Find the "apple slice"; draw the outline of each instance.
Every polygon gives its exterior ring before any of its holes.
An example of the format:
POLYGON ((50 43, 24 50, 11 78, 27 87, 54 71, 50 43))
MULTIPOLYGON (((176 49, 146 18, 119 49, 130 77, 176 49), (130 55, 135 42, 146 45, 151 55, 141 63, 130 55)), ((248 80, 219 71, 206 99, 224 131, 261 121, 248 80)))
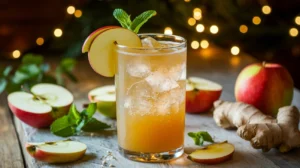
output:
POLYGON ((36 159, 42 161, 50 163, 63 163, 72 162, 77 160, 83 157, 86 151, 87 147, 86 145, 80 142, 68 140, 64 140, 64 141, 51 142, 35 143, 27 143, 26 145, 26 149, 29 154, 36 159))
POLYGON ((8 95, 8 104, 12 112, 22 121, 30 126, 38 128, 47 127, 56 119, 68 113, 69 108, 73 101, 73 95, 66 89, 58 85, 50 84, 37 84, 31 88, 31 93, 24 92, 22 91, 14 92, 8 95))
POLYGON ((100 87, 92 90, 88 93, 89 100, 92 102, 97 102, 97 108, 100 113, 110 118, 116 119, 116 95, 115 90, 116 90, 114 85, 109 85, 107 86, 100 87))
POLYGON ((89 62, 94 71, 102 75, 107 77, 111 77, 114 76, 116 68, 115 66, 117 57, 116 49, 116 45, 115 43, 126 46, 131 47, 141 47, 142 45, 141 41, 137 34, 127 29, 123 28, 114 28, 110 29, 106 29, 105 31, 101 31, 93 41, 90 48, 88 52, 89 60, 89 62))
POLYGON ((206 146, 205 148, 197 150, 191 153, 188 157, 191 160, 195 162, 207 164, 216 164, 224 162, 232 158, 235 149, 234 146, 232 144, 225 142, 221 142, 223 143, 218 143, 206 146))
POLYGON ((114 28, 118 28, 120 26, 104 26, 106 27, 102 27, 96 30, 89 35, 85 41, 82 47, 82 53, 88 52, 93 41, 99 34, 106 30, 114 28))
POLYGON ((186 92, 186 112, 191 113, 198 113, 205 112, 209 110, 213 107, 213 102, 219 99, 220 96, 222 91, 222 86, 214 82, 210 81, 206 79, 195 77, 191 77, 187 79, 186 92))

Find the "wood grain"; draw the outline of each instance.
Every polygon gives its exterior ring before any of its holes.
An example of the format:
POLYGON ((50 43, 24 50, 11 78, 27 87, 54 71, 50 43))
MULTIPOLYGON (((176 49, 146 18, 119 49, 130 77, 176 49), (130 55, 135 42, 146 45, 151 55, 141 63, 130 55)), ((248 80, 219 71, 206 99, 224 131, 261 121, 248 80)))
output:
POLYGON ((0 94, 0 121, 1 125, 0 130, 0 168, 22 168, 24 167, 24 163, 17 135, 13 124, 12 117, 9 110, 8 111, 7 105, 6 94, 2 93, 4 94, 0 94))
MULTIPOLYGON (((105 155, 107 151, 112 151, 118 160, 112 163, 117 167, 123 167, 127 168, 136 167, 150 168, 155 167, 170 167, 174 168, 185 167, 213 167, 211 168, 220 167, 236 168, 243 167, 266 167, 270 168, 285 167, 300 167, 300 149, 294 150, 287 154, 280 154, 277 150, 273 150, 268 153, 263 153, 259 150, 253 149, 248 142, 243 140, 236 134, 235 130, 225 130, 220 128, 214 123, 211 113, 196 115, 186 114, 186 124, 185 133, 192 131, 206 130, 212 134, 216 141, 220 141, 227 140, 235 145, 236 149, 232 160, 219 165, 211 165, 209 166, 195 163, 186 159, 186 154, 179 159, 166 163, 150 164, 134 162, 126 159, 118 154, 118 150, 116 130, 105 131, 95 134, 82 134, 71 138, 85 143, 88 147, 86 156, 81 160, 71 164, 55 165, 51 165, 37 161, 28 156, 26 152, 24 154, 28 167, 33 168, 63 167, 86 168, 100 167, 101 163, 100 157, 105 155)), ((256 60, 246 55, 242 55, 238 57, 231 57, 229 53, 217 48, 210 47, 210 49, 199 51, 192 51, 188 52, 188 76, 197 76, 207 78, 215 81, 223 85, 223 91, 221 99, 231 101, 235 101, 233 93, 235 80, 238 74, 243 67, 251 63, 256 62, 256 60)), ((98 75, 90 68, 86 59, 80 62, 76 70, 76 74, 81 82, 77 84, 69 84, 68 87, 74 94, 77 106, 81 106, 88 101, 87 96, 88 91, 96 87, 109 84, 113 84, 113 79, 109 78, 105 78, 98 75)), ((27 141, 34 142, 59 140, 63 138, 52 135, 47 129, 36 129, 22 123, 16 118, 16 123, 23 146, 27 141)), ((193 143, 192 139, 186 136, 185 139, 185 152, 187 153, 197 148, 193 143)), ((296 89, 293 104, 300 108, 300 94, 296 89)), ((115 121, 107 119, 97 113, 96 117, 101 120, 109 123, 115 126, 115 121)))

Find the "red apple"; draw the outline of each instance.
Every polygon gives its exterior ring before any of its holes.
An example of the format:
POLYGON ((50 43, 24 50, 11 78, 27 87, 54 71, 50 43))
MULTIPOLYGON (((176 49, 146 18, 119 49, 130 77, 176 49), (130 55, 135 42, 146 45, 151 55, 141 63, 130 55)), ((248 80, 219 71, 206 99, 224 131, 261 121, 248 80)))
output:
POLYGON ((214 82, 201 78, 194 77, 190 77, 187 81, 186 92, 186 112, 191 113, 198 113, 205 112, 209 110, 213 107, 213 102, 219 99, 220 96, 222 91, 222 86, 214 82))
POLYGON ((262 64, 258 63, 256 64, 252 64, 244 68, 239 75, 236 82, 235 87, 235 96, 237 101, 240 101, 254 106, 263 112, 268 115, 276 116, 279 108, 283 106, 286 106, 291 104, 293 96, 293 82, 292 78, 289 73, 285 68, 278 64, 270 63, 264 63, 262 64))
POLYGON ((82 53, 88 52, 93 41, 99 34, 106 30, 114 28, 118 28, 120 26, 106 26, 102 27, 96 30, 89 35, 85 41, 82 47, 82 53))
POLYGON ((189 155, 188 158, 193 161, 196 162, 206 164, 216 164, 224 162, 232 158, 235 149, 234 146, 232 144, 225 142, 221 142, 223 143, 218 143, 206 146, 205 148, 197 150, 189 155))
MULTIPOLYGON (((88 51, 89 62, 94 71, 100 74, 101 75, 108 77, 112 77, 115 75, 116 67, 117 52, 116 51, 116 43, 120 45, 122 45, 130 47, 141 47, 142 45, 141 41, 137 34, 127 29, 118 27, 119 28, 115 28, 103 29, 103 31, 99 31, 94 39, 91 43, 89 48, 88 51)), ((88 50, 83 50, 84 53, 88 50)))
POLYGON ((83 157, 86 151, 87 147, 86 145, 80 142, 68 140, 64 140, 64 141, 51 142, 35 143, 27 143, 26 145, 26 149, 29 154, 36 159, 42 161, 50 163, 63 163, 72 162, 77 160, 83 157))
POLYGON ((57 85, 51 84, 37 84, 31 88, 31 93, 24 92, 22 91, 14 92, 8 95, 8 104, 11 110, 20 120, 29 125, 33 127, 39 128, 46 127, 50 126, 53 121, 58 118, 68 113, 69 108, 73 101, 73 95, 69 91, 62 87, 57 85))

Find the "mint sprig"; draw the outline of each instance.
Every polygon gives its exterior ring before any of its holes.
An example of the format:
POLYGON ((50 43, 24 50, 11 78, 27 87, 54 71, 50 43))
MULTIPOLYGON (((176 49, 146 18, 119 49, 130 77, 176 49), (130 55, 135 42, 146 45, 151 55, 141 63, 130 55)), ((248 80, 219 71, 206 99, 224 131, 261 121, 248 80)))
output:
POLYGON ((131 22, 130 16, 124 10, 120 9, 115 9, 113 13, 113 16, 118 20, 121 25, 121 26, 134 32, 137 33, 139 32, 139 30, 143 24, 145 24, 149 19, 157 14, 157 12, 153 10, 149 10, 142 13, 138 16, 132 21, 131 22))
POLYGON ((50 129, 52 133, 58 136, 65 137, 67 137, 75 135, 81 131, 90 132, 95 132, 108 128, 110 128, 110 126, 92 117, 96 111, 96 107, 97 107, 96 103, 90 103, 86 109, 85 109, 81 112, 79 112, 74 104, 71 107, 68 114, 62 117, 57 119, 51 124, 50 129))
POLYGON ((214 141, 208 132, 204 131, 201 131, 197 132, 189 132, 188 135, 190 137, 194 140, 195 144, 201 146, 203 145, 205 141, 207 142, 214 143, 214 141))

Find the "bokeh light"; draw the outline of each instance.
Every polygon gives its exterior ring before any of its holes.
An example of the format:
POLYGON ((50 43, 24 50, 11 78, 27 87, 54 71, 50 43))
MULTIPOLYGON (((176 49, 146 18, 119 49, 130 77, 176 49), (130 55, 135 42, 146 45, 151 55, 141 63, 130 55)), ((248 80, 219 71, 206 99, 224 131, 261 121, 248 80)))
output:
POLYGON ((196 31, 198 32, 202 32, 206 29, 205 28, 203 24, 198 24, 196 27, 196 31))
POLYGON ((235 46, 234 45, 231 49, 231 54, 233 55, 237 55, 241 52, 240 51, 239 47, 235 46))
POLYGON ((271 13, 272 10, 270 6, 266 5, 262 7, 262 12, 267 15, 271 13))
POLYGON ((200 8, 195 8, 193 11, 193 16, 196 20, 200 20, 202 17, 202 12, 200 8))
POLYGON ((14 50, 12 53, 12 57, 16 59, 20 57, 21 56, 21 52, 18 50, 14 50))
POLYGON ((54 31, 54 36, 57 37, 61 37, 63 33, 63 32, 60 28, 56 28, 54 31))
POLYGON ((39 37, 39 39, 38 37, 36 41, 37 45, 39 45, 40 46, 44 44, 44 39, 41 37, 39 37))
POLYGON ((213 34, 217 34, 219 30, 218 26, 214 25, 213 24, 210 28, 210 32, 213 34))
POLYGON ((241 25, 239 28, 239 31, 242 33, 247 33, 248 29, 249 28, 245 25, 241 25))
POLYGON ((240 64, 240 60, 241 61, 239 56, 232 56, 230 60, 230 64, 233 66, 238 66, 240 64))
POLYGON ((198 49, 199 47, 199 42, 197 41, 192 41, 191 43, 191 47, 194 49, 198 49))
POLYGON ((164 34, 171 35, 173 34, 172 28, 170 27, 166 27, 164 31, 164 34))
POLYGON ((194 26, 196 24, 196 20, 194 18, 190 18, 188 19, 188 23, 190 26, 194 26))
POLYGON ((74 14, 75 10, 75 7, 73 6, 68 6, 67 9, 67 13, 71 15, 74 14))
POLYGON ((258 25, 261 23, 261 18, 257 16, 254 16, 252 20, 253 24, 258 25))
POLYGON ((290 36, 295 37, 297 36, 299 32, 298 31, 296 28, 291 28, 289 31, 290 36))
POLYGON ((76 10, 74 14, 76 18, 80 18, 82 15, 82 11, 80 10, 76 10))
POLYGON ((183 0, 186 2, 190 2, 192 0, 183 0))
POLYGON ((295 23, 298 25, 300 25, 300 16, 297 16, 295 19, 295 23))
POLYGON ((209 47, 209 42, 206 40, 202 40, 200 43, 201 48, 205 49, 209 47))

